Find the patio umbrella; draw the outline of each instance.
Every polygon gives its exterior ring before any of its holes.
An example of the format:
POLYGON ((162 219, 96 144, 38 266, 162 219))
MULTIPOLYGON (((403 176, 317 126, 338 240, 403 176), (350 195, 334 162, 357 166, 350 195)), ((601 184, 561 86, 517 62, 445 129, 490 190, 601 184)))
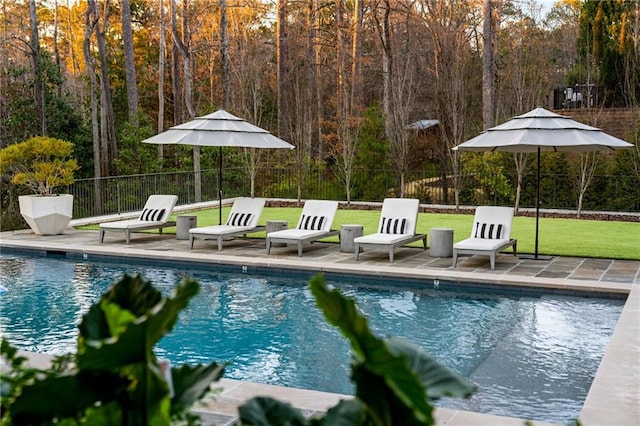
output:
POLYGON ((206 146, 219 146, 218 194, 220 205, 219 219, 222 224, 222 147, 236 147, 288 149, 293 149, 294 146, 267 131, 221 109, 215 112, 172 127, 164 132, 144 140, 141 142, 155 144, 172 144, 206 146))
POLYGON ((477 136, 451 149, 458 151, 472 151, 476 152, 487 151, 522 152, 526 153, 537 152, 536 227, 534 259, 538 259, 538 232, 540 197, 540 157, 541 151, 573 151, 577 152, 606 151, 633 147, 633 145, 613 136, 607 134, 600 129, 573 120, 568 117, 554 113, 543 108, 537 108, 525 114, 515 117, 504 123, 486 130, 477 136))

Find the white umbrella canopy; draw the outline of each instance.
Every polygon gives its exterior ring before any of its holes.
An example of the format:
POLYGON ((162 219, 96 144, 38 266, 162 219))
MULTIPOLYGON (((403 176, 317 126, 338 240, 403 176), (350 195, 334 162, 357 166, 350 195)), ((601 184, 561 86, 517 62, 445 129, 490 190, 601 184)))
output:
POLYGON ((252 124, 243 119, 233 115, 224 110, 219 110, 215 112, 172 127, 166 131, 144 140, 143 143, 162 144, 173 144, 226 147, 237 147, 294 149, 293 145, 275 136, 266 130, 252 124))
POLYGON ((172 127, 165 131, 142 141, 146 143, 157 144, 173 144, 197 146, 214 146, 220 148, 218 178, 218 194, 220 205, 220 225, 222 222, 222 147, 231 147, 263 148, 278 149, 294 149, 293 145, 275 136, 266 130, 252 124, 243 119, 231 114, 221 109, 215 112, 172 127))
POLYGON ((571 151, 575 152, 608 151, 633 147, 633 145, 620 139, 610 135, 598 128, 587 125, 539 107, 525 114, 517 116, 506 122, 486 130, 477 136, 453 148, 456 151, 469 151, 473 152, 494 151, 522 153, 537 152, 537 174, 536 227, 534 259, 539 259, 538 250, 538 232, 540 197, 540 151, 571 151))
POLYGON ((487 151, 522 152, 553 151, 566 151, 583 152, 603 150, 612 150, 632 147, 633 145, 608 134, 597 128, 575 121, 568 117, 554 113, 543 108, 537 108, 527 113, 516 117, 504 123, 486 130, 477 136, 453 148, 453 150, 478 152, 487 151))

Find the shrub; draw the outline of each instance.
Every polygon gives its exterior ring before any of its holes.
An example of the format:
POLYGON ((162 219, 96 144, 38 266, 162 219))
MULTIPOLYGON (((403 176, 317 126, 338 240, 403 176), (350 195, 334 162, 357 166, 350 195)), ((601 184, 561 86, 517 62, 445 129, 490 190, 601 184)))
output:
POLYGON ((25 141, 7 146, 0 151, 0 174, 10 174, 12 183, 18 185, 26 185, 33 193, 44 196, 55 194, 58 188, 67 186, 74 182, 74 173, 79 167, 76 160, 71 158, 73 143, 58 139, 46 137, 34 137, 25 141))

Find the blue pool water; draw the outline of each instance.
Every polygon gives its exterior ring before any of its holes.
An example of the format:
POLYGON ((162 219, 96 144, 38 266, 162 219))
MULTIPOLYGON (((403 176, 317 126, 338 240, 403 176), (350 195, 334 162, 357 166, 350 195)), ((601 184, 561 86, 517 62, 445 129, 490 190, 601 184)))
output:
MULTIPOLYGON (((349 372, 350 348, 337 330, 325 322, 306 286, 309 275, 295 277, 291 273, 269 272, 259 275, 210 266, 165 266, 115 262, 99 259, 36 257, 5 253, 0 256, 1 286, 8 290, 0 296, 0 331, 13 345, 25 350, 54 354, 74 352, 78 321, 106 289, 124 273, 141 273, 166 293, 186 275, 198 279, 202 286, 200 293, 183 312, 174 332, 160 342, 157 353, 174 364, 219 361, 231 361, 224 377, 243 380, 340 393, 352 393, 349 372)), ((346 277, 338 281, 329 277, 327 281, 355 299, 359 308, 368 318, 372 329, 380 336, 403 336, 418 345, 445 365, 474 381, 481 390, 470 400, 449 399, 441 401, 437 405, 472 411, 561 423, 577 418, 625 300, 525 293, 499 294, 486 290, 481 293, 435 290, 417 282, 386 282, 360 277, 346 277)))

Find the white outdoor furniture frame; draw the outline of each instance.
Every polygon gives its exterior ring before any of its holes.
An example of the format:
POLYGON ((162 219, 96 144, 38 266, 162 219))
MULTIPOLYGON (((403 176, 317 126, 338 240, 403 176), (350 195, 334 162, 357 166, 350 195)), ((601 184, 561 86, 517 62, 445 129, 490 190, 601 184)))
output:
POLYGON ((335 235, 340 235, 340 231, 331 229, 338 206, 338 201, 322 200, 307 200, 304 205, 302 212, 297 225, 295 229, 286 229, 279 231, 271 232, 266 235, 266 252, 268 256, 271 250, 272 244, 278 243, 293 244, 297 244, 298 254, 301 257, 303 253, 303 244, 309 243, 335 235))
POLYGON ((513 254, 517 256, 517 239, 510 239, 510 234, 514 212, 514 208, 508 207, 486 206, 480 206, 476 208, 472 230, 471 237, 454 244, 453 249, 453 267, 456 267, 458 255, 462 254, 473 255, 487 255, 490 259, 491 270, 495 270, 495 263, 496 255, 509 247, 513 247, 513 254), (502 228, 497 238, 480 238, 482 224, 495 226, 502 225, 502 228))
POLYGON ((383 202, 377 233, 365 235, 354 239, 354 245, 355 259, 358 260, 361 249, 367 248, 382 249, 387 249, 390 263, 394 262, 394 253, 396 248, 403 246, 415 241, 422 240, 425 251, 427 247, 427 235, 415 232, 417 223, 419 208, 419 199, 391 198, 387 198, 383 202), (393 226, 389 226, 390 221, 393 226))
POLYGON ((230 240, 238 236, 246 237, 247 234, 266 230, 266 226, 259 226, 258 223, 265 204, 265 199, 261 198, 239 198, 234 201, 226 223, 223 225, 219 225, 191 228, 189 232, 190 248, 193 249, 194 242, 196 238, 217 240, 218 251, 223 251, 223 240, 230 240))
POLYGON ((178 200, 178 196, 174 195, 160 195, 156 194, 149 197, 137 219, 132 219, 100 223, 100 242, 104 243, 104 237, 106 232, 125 232, 126 245, 130 243, 131 233, 147 230, 158 229, 160 234, 162 234, 163 228, 175 226, 177 222, 168 220, 178 200))

